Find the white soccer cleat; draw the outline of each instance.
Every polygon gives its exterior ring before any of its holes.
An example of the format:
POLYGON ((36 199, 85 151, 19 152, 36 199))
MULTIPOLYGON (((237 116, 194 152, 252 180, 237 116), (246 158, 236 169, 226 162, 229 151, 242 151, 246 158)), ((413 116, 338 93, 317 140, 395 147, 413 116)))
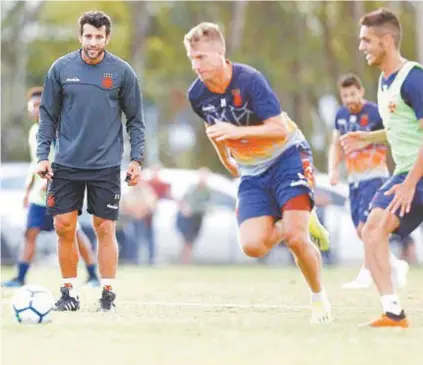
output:
POLYGON ((406 286, 407 284, 407 276, 409 269, 409 265, 406 261, 402 260, 397 260, 393 266, 392 269, 392 274, 394 286, 396 288, 401 288, 406 286))
POLYGON ((331 306, 328 300, 324 300, 322 301, 315 301, 311 303, 312 314, 310 322, 312 324, 329 323, 332 321, 331 312, 331 306))
POLYGON ((340 287, 343 289, 365 289, 369 288, 372 284, 372 280, 371 276, 370 271, 364 268, 362 268, 359 273, 355 279, 349 282, 345 283, 340 287))

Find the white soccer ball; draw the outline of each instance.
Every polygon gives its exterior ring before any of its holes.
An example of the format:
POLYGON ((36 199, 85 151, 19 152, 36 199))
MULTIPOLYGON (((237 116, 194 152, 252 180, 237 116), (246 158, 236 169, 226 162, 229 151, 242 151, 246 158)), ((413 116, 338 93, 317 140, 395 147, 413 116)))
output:
POLYGON ((50 292, 46 289, 44 287, 31 285, 27 285, 17 290, 11 301, 12 309, 15 316, 19 323, 47 323, 51 321, 51 314, 54 304, 54 298, 50 292))

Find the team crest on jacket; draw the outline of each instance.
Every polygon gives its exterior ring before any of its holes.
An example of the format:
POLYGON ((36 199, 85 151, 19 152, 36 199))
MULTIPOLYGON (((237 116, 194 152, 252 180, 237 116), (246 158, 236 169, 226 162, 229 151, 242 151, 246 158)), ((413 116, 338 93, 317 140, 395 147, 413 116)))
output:
POLYGON ((103 73, 102 82, 102 86, 109 89, 113 87, 114 83, 113 82, 114 77, 115 79, 115 74, 109 73, 103 73))

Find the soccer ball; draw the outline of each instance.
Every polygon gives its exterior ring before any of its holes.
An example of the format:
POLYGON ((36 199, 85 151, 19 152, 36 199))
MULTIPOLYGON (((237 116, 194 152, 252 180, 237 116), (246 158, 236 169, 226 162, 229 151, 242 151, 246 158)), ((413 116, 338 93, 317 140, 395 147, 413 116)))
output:
POLYGON ((46 289, 40 286, 27 285, 17 290, 17 291, 13 297, 11 303, 13 312, 19 323, 47 323, 51 321, 51 314, 54 304, 54 299, 51 293, 46 289))

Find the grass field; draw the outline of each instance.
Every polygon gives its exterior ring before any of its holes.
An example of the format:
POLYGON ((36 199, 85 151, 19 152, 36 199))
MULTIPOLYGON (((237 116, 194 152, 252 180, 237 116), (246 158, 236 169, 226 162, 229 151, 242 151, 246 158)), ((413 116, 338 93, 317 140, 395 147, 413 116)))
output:
MULTIPOLYGON (((14 290, 2 289, 1 365, 82 365, 105 364, 128 365, 216 365, 224 364, 349 365, 388 365, 392 364, 411 365, 423 365, 423 269, 411 268, 408 287, 401 292, 401 299, 413 326, 407 330, 362 328, 356 325, 379 315, 379 301, 375 289, 352 291, 340 291, 340 284, 356 275, 356 269, 325 269, 324 277, 333 307, 334 322, 327 325, 309 325, 309 294, 297 270, 292 268, 262 267, 236 267, 201 267, 120 268, 117 286, 117 313, 95 313, 99 289, 81 288, 82 311, 74 313, 54 313, 53 322, 45 325, 20 325, 14 320, 8 301, 14 290)), ((60 284, 58 269, 45 269, 37 268, 29 272, 31 283, 47 286, 56 295, 60 284)), ((12 276, 11 268, 2 268, 2 279, 12 276)))

